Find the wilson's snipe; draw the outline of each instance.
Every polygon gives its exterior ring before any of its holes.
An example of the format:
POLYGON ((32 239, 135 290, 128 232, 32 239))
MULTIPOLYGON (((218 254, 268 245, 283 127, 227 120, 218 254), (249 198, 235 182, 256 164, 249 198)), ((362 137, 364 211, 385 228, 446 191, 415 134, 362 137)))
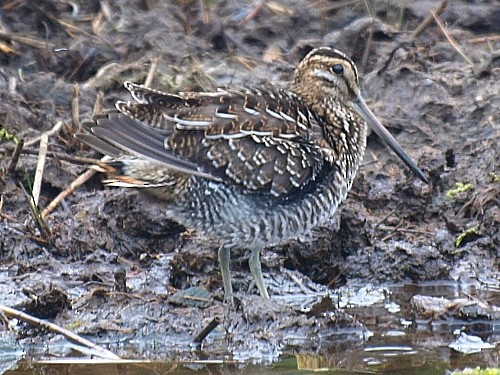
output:
POLYGON ((365 150, 368 123, 422 181, 427 179, 368 108, 360 94, 357 69, 350 58, 335 49, 323 47, 311 51, 296 68, 294 81, 290 91, 273 88, 247 89, 225 89, 215 92, 192 92, 173 95, 128 82, 124 84, 136 102, 117 102, 117 111, 96 117, 85 126, 92 134, 79 134, 78 138, 112 158, 102 165, 109 175, 107 185, 140 188, 164 201, 168 216, 179 223, 220 241, 219 258, 227 302, 234 302, 229 268, 230 250, 235 247, 251 249, 249 266, 261 295, 268 298, 259 260, 261 249, 304 233, 330 218, 349 190, 365 150))

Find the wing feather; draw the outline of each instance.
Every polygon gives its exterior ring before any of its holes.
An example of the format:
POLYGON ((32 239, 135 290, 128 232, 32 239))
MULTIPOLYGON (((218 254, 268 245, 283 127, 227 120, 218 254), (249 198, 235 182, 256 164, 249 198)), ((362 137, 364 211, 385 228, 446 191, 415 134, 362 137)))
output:
MULTIPOLYGON (((158 132, 154 133, 154 128, 148 127, 133 119, 120 113, 110 113, 104 117, 98 116, 95 121, 96 125, 91 128, 92 134, 101 141, 99 144, 89 143, 94 148, 102 147, 102 142, 106 142, 136 157, 150 160, 153 162, 163 164, 174 170, 181 172, 215 180, 220 180, 217 176, 207 173, 201 170, 196 163, 180 158, 165 149, 164 144, 164 136, 158 132)), ((85 140, 92 142, 92 139, 85 140)))
POLYGON ((180 172, 220 181, 252 191, 271 194, 280 197, 303 189, 316 178, 326 163, 323 149, 314 139, 323 139, 317 117, 292 93, 284 91, 231 90, 212 93, 188 93, 172 95, 127 82, 127 86, 137 103, 118 102, 117 107, 122 113, 116 112, 95 118, 91 129, 92 135, 80 136, 81 139, 100 151, 116 158, 120 150, 139 158, 143 158, 180 172))

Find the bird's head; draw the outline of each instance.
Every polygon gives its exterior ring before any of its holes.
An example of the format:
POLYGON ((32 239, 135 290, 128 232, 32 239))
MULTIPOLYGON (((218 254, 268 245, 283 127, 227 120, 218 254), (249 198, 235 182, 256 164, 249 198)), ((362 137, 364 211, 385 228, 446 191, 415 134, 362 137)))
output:
POLYGON ((325 97, 330 97, 334 100, 342 102, 355 101, 360 95, 358 72, 354 62, 345 54, 335 49, 327 47, 321 47, 313 50, 300 62, 295 71, 295 76, 293 86, 293 90, 304 98, 315 100, 321 100, 325 97))

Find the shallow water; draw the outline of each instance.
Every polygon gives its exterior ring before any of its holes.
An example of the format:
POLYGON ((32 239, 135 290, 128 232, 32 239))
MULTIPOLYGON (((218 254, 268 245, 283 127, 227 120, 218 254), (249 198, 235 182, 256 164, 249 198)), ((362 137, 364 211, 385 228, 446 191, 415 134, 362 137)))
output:
POLYGON ((245 365, 215 361, 185 362, 147 362, 133 361, 117 363, 109 362, 109 363, 74 360, 70 359, 60 362, 49 361, 33 362, 23 361, 17 364, 15 370, 6 370, 5 375, 44 374, 50 373, 54 375, 65 374, 91 374, 104 375, 122 373, 131 374, 161 374, 165 373, 176 374, 204 374, 223 373, 230 374, 234 373, 245 374, 308 374, 314 372, 320 372, 326 374, 365 374, 369 373, 386 374, 443 374, 448 370, 455 369, 474 368, 481 366, 480 362, 471 359, 463 360, 457 359, 451 364, 431 354, 404 353, 393 354, 389 356, 387 351, 385 364, 377 364, 367 363, 362 360, 363 354, 357 353, 337 363, 324 357, 303 356, 299 355, 285 358, 272 365, 245 365), (358 358, 357 354, 361 354, 358 358))
MULTIPOLYGON (((56 357, 65 352, 49 342, 44 351, 39 348, 32 348, 34 354, 5 350, 8 343, 0 351, 0 372, 11 375, 47 373, 56 374, 68 373, 75 374, 113 374, 124 372, 129 374, 170 373, 180 374, 231 373, 253 374, 258 373, 283 374, 308 373, 317 371, 340 374, 370 373, 395 374, 443 374, 448 370, 480 367, 499 368, 500 355, 497 344, 500 340, 500 320, 497 314, 490 318, 459 319, 446 314, 442 317, 424 318, 415 314, 410 303, 412 296, 441 297, 454 301, 461 297, 477 298, 498 306, 499 293, 497 289, 479 288, 474 285, 460 285, 454 282, 430 282, 419 284, 399 284, 376 287, 344 288, 339 291, 337 303, 343 310, 354 316, 365 325, 364 329, 348 331, 341 330, 335 334, 317 338, 320 342, 315 353, 302 350, 306 337, 289 338, 282 347, 271 350, 265 346, 232 352, 222 334, 214 332, 207 344, 220 347, 210 352, 222 353, 219 358, 179 362, 149 362, 135 361, 113 362, 89 360, 75 357, 76 352, 67 352, 65 358, 56 357), (450 347, 463 332, 491 347, 472 354, 464 354, 450 347)), ((192 358, 204 358, 204 351, 190 346, 187 340, 176 344, 193 353, 192 358)), ((301 304, 307 310, 307 300, 315 300, 311 297, 293 296, 288 302, 301 304)))

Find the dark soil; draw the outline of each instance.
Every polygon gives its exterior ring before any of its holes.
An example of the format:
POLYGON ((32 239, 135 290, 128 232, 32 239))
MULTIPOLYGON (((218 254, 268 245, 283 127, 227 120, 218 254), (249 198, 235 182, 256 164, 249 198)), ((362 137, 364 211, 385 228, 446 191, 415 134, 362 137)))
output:
MULTIPOLYGON (((127 357, 200 359, 217 357, 261 361, 276 359, 281 353, 347 347, 363 342, 359 336, 338 335, 339 328, 361 330, 363 323, 326 300, 312 308, 319 297, 302 305, 278 298, 310 289, 321 293, 343 286, 447 280, 493 291, 487 304, 499 306, 500 190, 500 121, 500 10, 496 1, 452 1, 440 16, 464 57, 452 46, 434 20, 416 37, 412 33, 439 1, 411 2, 375 1, 369 19, 364 1, 277 1, 258 6, 256 1, 88 1, 72 6, 70 1, 2 1, 0 18, 0 302, 62 325, 127 357), (361 71, 364 96, 375 113, 430 178, 428 186, 417 179, 373 136, 350 195, 331 223, 295 240, 263 251, 264 272, 274 298, 269 302, 258 297, 247 267, 247 252, 233 253, 232 262, 238 306, 230 311, 222 301, 222 284, 217 261, 217 243, 187 230, 165 218, 161 204, 133 191, 103 188, 99 173, 67 197, 38 225, 22 187, 30 193, 35 173, 39 143, 31 141, 63 120, 62 130, 50 136, 38 207, 42 210, 90 166, 75 157, 101 157, 72 137, 79 127, 71 120, 72 90, 78 85, 79 120, 91 117, 98 92, 105 93, 101 109, 111 109, 117 99, 130 100, 122 85, 125 80, 143 83, 153 61, 159 62, 152 86, 165 91, 206 90, 225 85, 256 85, 266 82, 284 86, 291 78, 295 64, 314 46, 330 45, 351 55, 361 71), (214 317, 222 321, 200 351, 193 351, 188 344, 214 317), (18 162, 12 166, 14 143, 11 136, 26 143, 18 162), (199 297, 195 303, 178 292, 186 291, 199 297)), ((57 336, 20 325, 15 333, 23 345, 41 345, 57 336)))

